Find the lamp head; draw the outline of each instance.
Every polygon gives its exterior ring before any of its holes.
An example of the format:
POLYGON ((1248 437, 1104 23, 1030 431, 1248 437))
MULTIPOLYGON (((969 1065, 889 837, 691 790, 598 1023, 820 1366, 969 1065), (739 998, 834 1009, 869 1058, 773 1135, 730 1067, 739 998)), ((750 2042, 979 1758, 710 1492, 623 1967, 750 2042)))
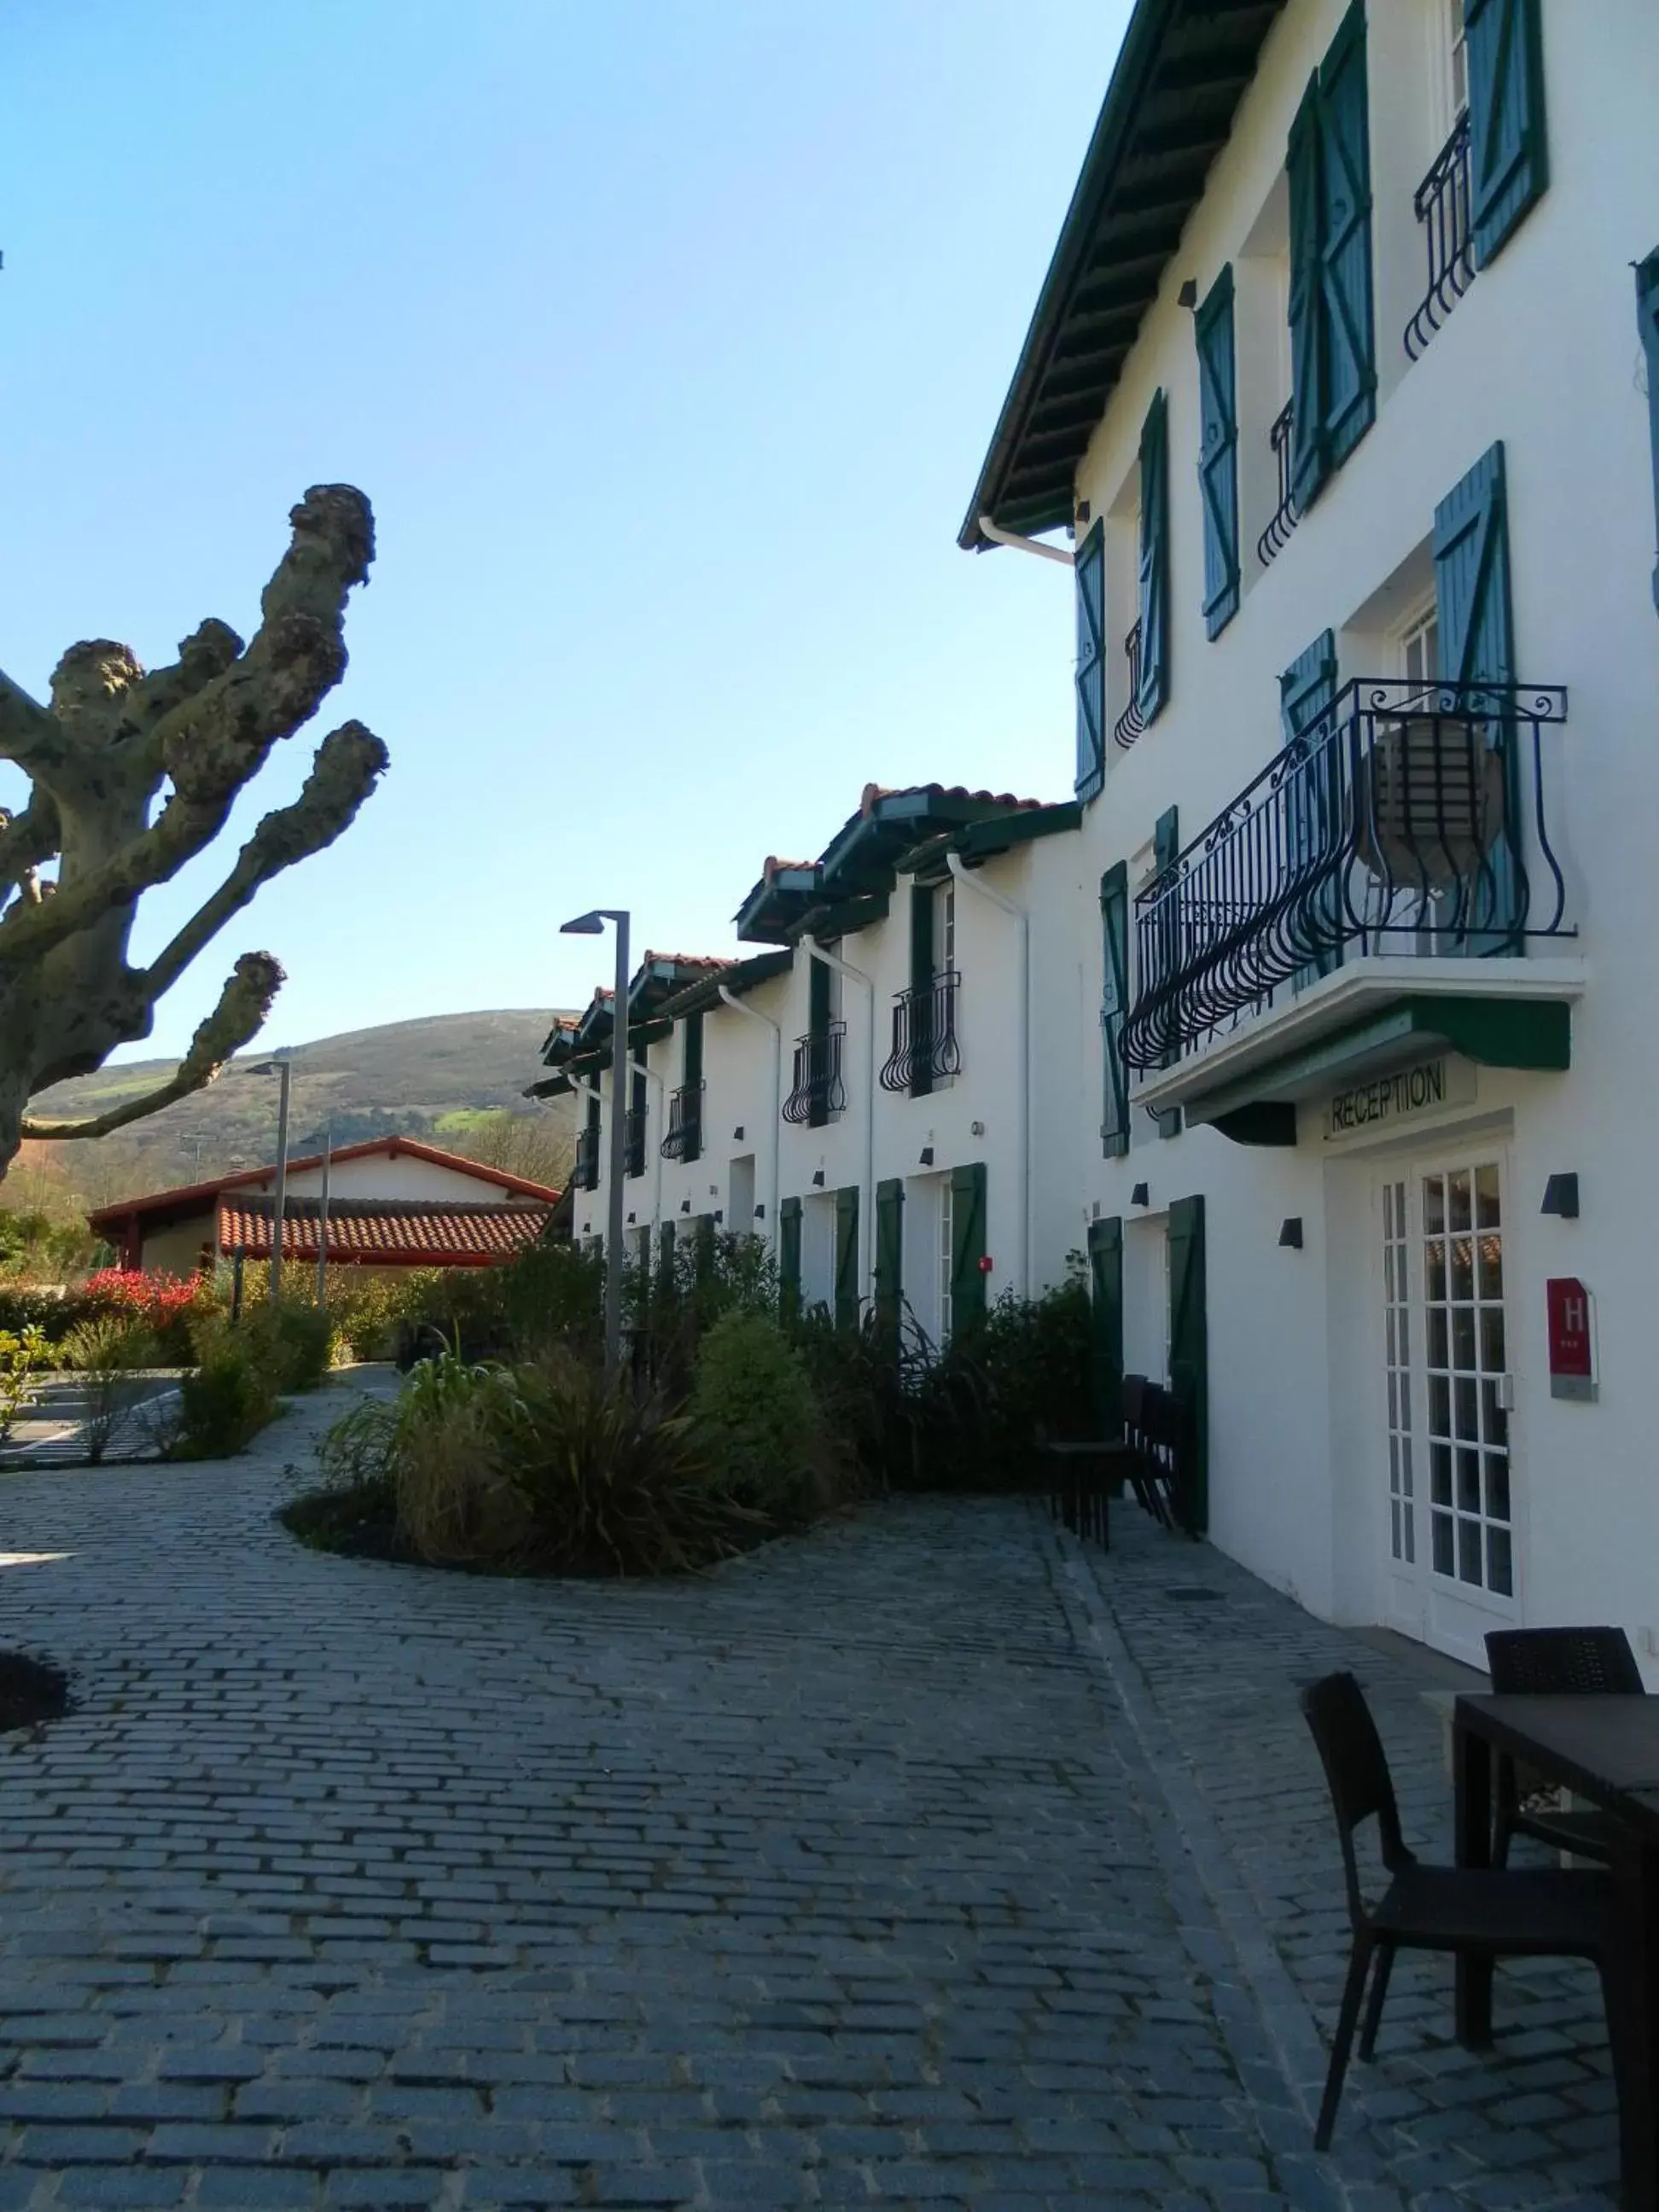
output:
POLYGON ((604 918, 599 910, 592 910, 561 925, 560 934, 603 934, 604 918))

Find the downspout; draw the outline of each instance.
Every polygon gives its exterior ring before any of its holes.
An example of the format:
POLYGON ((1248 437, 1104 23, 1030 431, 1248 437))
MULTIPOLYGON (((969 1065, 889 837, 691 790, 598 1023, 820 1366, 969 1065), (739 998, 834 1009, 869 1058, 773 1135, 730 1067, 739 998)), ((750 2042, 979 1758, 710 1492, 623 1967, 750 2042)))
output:
POLYGON ((968 871, 957 851, 946 855, 953 878, 1016 920, 1020 939, 1018 1013, 1017 1056, 1022 1076, 1018 1089, 1018 1146, 1021 1191, 1018 1294, 1024 1298, 1031 1297, 1032 1214, 1034 1188, 1031 1169, 1031 987, 1030 921, 1028 910, 986 884, 980 876, 968 871))
MULTIPOLYGON (((651 1119, 647 1109, 647 1140, 651 1146, 653 1158, 653 1201, 651 1231, 651 1265, 655 1266, 660 1230, 662 1186, 662 1156, 659 1139, 653 1143, 651 1138, 651 1119)), ((665 1119, 666 1088, 663 1077, 649 1066, 647 1046, 646 1059, 635 1063, 648 1084, 655 1086, 658 1098, 658 1119, 665 1119)))
POLYGON ((1075 556, 1073 553, 1003 529, 985 514, 977 518, 977 526, 981 535, 991 543, 1027 552, 1055 562, 1075 567, 1075 556))
POLYGON ((778 1023, 741 1000, 723 982, 717 987, 720 1000, 732 1010, 766 1026, 772 1035, 772 1096, 769 1140, 769 1164, 766 1197, 769 1250, 776 1258, 779 1230, 778 1220, 780 1170, 781 1030, 778 1023))
POLYGON ((874 1226, 874 1121, 876 1084, 875 1042, 875 988, 873 980, 864 972, 827 951, 810 934, 799 940, 809 957, 863 987, 866 1000, 866 1042, 867 1045, 865 1171, 860 1204, 859 1234, 860 1304, 872 1297, 871 1258, 874 1226))

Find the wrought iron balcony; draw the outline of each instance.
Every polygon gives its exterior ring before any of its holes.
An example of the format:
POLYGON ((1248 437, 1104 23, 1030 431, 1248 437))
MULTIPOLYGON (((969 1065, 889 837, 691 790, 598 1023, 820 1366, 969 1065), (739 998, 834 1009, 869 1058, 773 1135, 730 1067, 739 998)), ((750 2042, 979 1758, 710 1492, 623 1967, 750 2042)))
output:
POLYGON ((576 1188, 590 1192, 597 1188, 599 1178, 600 1130, 597 1124, 583 1126, 578 1132, 573 1174, 573 1181, 576 1188))
POLYGON ((1136 902, 1137 992, 1121 1039, 1125 1063, 1143 1072, 1170 1065, 1244 1018, 1340 965, 1346 952, 1479 957, 1520 951, 1526 938, 1569 936, 1563 876, 1551 847, 1545 815, 1542 730, 1566 720, 1565 690, 1506 684, 1413 684, 1364 680, 1348 684, 1318 721, 1291 744, 1140 894, 1136 902))
POLYGON ((624 1116, 623 1130, 624 1149, 624 1174, 629 1179, 637 1179, 644 1175, 647 1150, 647 1109, 641 1108, 628 1109, 624 1116))
POLYGON ((670 1094, 668 1127, 659 1147, 660 1154, 665 1159, 691 1162, 700 1156, 702 1146, 702 1128, 704 1084, 683 1085, 670 1094))
POLYGON ((1127 703, 1114 725, 1113 736, 1118 745, 1127 750, 1145 730, 1146 723, 1138 704, 1140 678, 1141 623, 1138 619, 1125 639, 1128 684, 1127 703))
POLYGON ((1277 467, 1277 503, 1273 514, 1257 541, 1257 556, 1265 567, 1284 549, 1299 519, 1291 488, 1291 457, 1294 399, 1289 400, 1270 427, 1269 441, 1277 467))
POLYGON ((1468 286, 1475 274, 1471 220, 1469 117, 1467 109, 1460 114, 1450 137, 1413 197, 1417 220, 1423 228, 1427 248, 1428 283, 1426 295, 1406 327, 1403 342, 1409 358, 1416 360, 1468 286))
POLYGON ((845 1093, 842 1075, 844 1024, 834 1022, 824 1031, 805 1035, 798 1040, 793 1049, 792 1089, 782 1107, 782 1117, 792 1125, 819 1126, 845 1109, 845 1093))
POLYGON ((935 1083, 959 1072, 960 1056, 956 1031, 955 1010, 959 974, 951 971, 936 975, 929 985, 896 994, 892 1012, 892 1051, 878 1074, 882 1088, 890 1092, 925 1093, 935 1083))

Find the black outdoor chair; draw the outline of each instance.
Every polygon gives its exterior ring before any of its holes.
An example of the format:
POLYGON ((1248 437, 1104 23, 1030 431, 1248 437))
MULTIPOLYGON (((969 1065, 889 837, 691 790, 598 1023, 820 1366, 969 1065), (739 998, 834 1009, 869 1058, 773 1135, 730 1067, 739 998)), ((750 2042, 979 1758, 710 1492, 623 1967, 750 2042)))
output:
POLYGON ((1593 1960, 1601 1973, 1611 2034, 1620 2016, 1613 1982, 1620 1963, 1613 1923, 1613 1888, 1610 1876, 1595 1872, 1468 1869, 1422 1864, 1403 1841, 1388 1761, 1362 1690, 1352 1674, 1339 1671, 1304 1689, 1300 1700, 1325 1769, 1338 1823, 1353 1944, 1315 2139, 1316 2149, 1328 2148, 1369 1969, 1375 1954, 1377 1962, 1360 2042, 1361 2059, 1371 2059, 1395 1951, 1403 1948, 1501 1956, 1577 1956, 1593 1960), (1389 1887, 1374 1908, 1364 1901, 1354 1846, 1354 1832, 1374 1815, 1389 1887))
MULTIPOLYGON (((1644 1683, 1625 1631, 1614 1626, 1489 1632, 1485 1640, 1494 1692, 1508 1695, 1644 1694, 1644 1683)), ((1528 1806, 1528 1784, 1511 1758, 1498 1761, 1493 1855, 1496 1865, 1505 1866, 1513 1835, 1524 1832, 1551 1847, 1604 1863, 1614 1856, 1618 1831, 1613 1818, 1601 1811, 1564 1812, 1528 1806)))

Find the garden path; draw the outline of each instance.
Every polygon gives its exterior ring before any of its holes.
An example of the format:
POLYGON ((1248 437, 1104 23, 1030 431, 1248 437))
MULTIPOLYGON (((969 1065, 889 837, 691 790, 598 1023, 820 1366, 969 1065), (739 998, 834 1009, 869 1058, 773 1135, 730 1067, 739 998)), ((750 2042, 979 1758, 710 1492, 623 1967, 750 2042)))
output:
POLYGON ((1445 1970, 1402 1963, 1376 2068, 1357 2069, 1331 2160, 1311 2154, 1308 2123, 1344 1955, 1334 1837, 1293 1684, 1331 1664, 1354 1663, 1376 1699, 1414 1837, 1443 1848, 1449 1799, 1419 1656, 1322 1627, 1218 1555, 1160 1535, 1127 1508, 1113 1554, 1085 1553, 1022 1503, 911 1500, 874 1507, 688 1583, 612 1587, 487 1580, 307 1553, 270 1516, 301 1482, 333 1391, 295 1409, 237 1462, 0 1478, 5 1637, 71 1669, 79 1707, 38 1737, 0 1737, 0 2208, 884 2204, 1206 2208, 1605 2206, 1614 2154, 1610 2089, 1593 1984, 1554 1969, 1501 1978, 1498 2056, 1473 2059, 1450 2045, 1445 1970))

